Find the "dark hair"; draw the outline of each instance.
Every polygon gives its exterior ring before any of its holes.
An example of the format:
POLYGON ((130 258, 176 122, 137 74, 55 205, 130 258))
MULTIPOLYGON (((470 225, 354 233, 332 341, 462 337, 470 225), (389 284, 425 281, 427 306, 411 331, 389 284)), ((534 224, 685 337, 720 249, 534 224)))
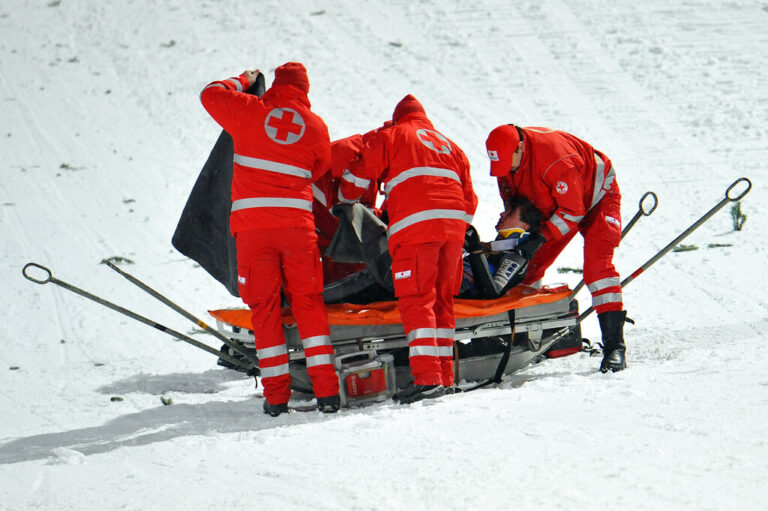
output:
POLYGON ((542 219, 542 213, 528 198, 522 195, 515 195, 507 200, 507 211, 513 211, 519 208, 519 216, 522 221, 529 225, 529 231, 534 232, 539 230, 542 219))

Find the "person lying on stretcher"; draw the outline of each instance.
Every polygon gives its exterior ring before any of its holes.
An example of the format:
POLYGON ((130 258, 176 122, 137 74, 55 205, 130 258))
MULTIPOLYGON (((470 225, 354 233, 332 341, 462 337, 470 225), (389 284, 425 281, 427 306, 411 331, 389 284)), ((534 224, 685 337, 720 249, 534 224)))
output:
MULTIPOLYGON (((471 299, 497 299, 523 280, 528 262, 537 248, 534 237, 529 239, 529 234, 537 230, 541 221, 541 214, 531 202, 521 196, 513 198, 514 204, 506 213, 502 213, 496 227, 499 234, 494 242, 482 243, 475 229, 470 226, 465 237, 464 274, 459 298, 471 299)), ((333 207, 333 215, 340 219, 339 228, 324 255, 333 257, 335 261, 350 263, 365 263, 365 269, 337 281, 326 284, 323 295, 326 303, 338 303, 345 302, 362 304, 380 301, 394 300, 391 269, 391 258, 387 250, 386 225, 370 209, 360 205, 339 204, 333 207)))
POLYGON ((523 281, 529 261, 538 247, 531 237, 531 233, 538 231, 542 216, 536 206, 523 196, 511 197, 509 209, 501 213, 496 228, 498 235, 495 241, 482 243, 473 225, 466 230, 465 243, 464 272, 460 298, 477 299, 491 299, 498 298, 523 281))

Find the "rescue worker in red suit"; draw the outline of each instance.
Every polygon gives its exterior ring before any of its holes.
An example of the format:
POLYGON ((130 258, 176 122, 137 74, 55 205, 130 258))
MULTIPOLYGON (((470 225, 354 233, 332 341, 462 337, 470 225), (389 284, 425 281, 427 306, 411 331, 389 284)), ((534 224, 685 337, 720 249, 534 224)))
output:
POLYGON ((548 268, 578 231, 584 237, 584 256, 583 277, 592 295, 592 304, 598 315, 604 345, 601 372, 620 371, 626 367, 623 327, 626 317, 623 305, 619 274, 614 267, 612 259, 621 239, 620 192, 610 160, 586 142, 566 132, 537 127, 520 128, 514 125, 503 125, 494 129, 487 138, 486 146, 491 163, 491 174, 497 177, 501 196, 504 200, 517 194, 523 195, 533 202, 542 213, 545 220, 538 235, 521 244, 519 249, 524 256, 531 258, 524 284, 531 284, 541 279, 548 268))
POLYGON ((391 256, 394 287, 404 331, 409 342, 409 360, 414 382, 393 397, 397 402, 406 403, 444 395, 446 386, 453 386, 453 347, 455 323, 452 298, 459 292, 462 274, 462 251, 465 232, 476 210, 477 198, 472 187, 468 160, 460 148, 433 127, 419 101, 409 94, 396 106, 392 119, 394 126, 380 130, 365 146, 361 157, 342 178, 339 195, 344 202, 354 201, 364 192, 372 181, 379 181, 385 188, 388 219, 388 245, 391 256))
POLYGON ((327 127, 320 117, 311 112, 308 97, 309 81, 303 64, 290 62, 276 68, 272 86, 261 98, 244 92, 254 83, 259 71, 246 71, 239 76, 208 84, 201 93, 201 103, 210 114, 234 139, 234 160, 230 228, 236 240, 239 290, 240 296, 252 311, 255 340, 265 398, 264 411, 273 417, 288 411, 290 392, 289 360, 281 319, 281 284, 290 303, 305 351, 307 366, 320 411, 335 412, 339 408, 338 381, 334 368, 327 317, 322 298, 322 271, 312 211, 312 184, 330 168, 330 142, 327 127))

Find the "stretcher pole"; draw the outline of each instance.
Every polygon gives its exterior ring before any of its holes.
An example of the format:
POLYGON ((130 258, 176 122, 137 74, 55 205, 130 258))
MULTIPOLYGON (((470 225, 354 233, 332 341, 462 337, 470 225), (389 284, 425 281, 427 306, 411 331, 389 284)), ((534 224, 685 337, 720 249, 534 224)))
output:
POLYGON ((245 370, 249 370, 250 366, 242 361, 228 355, 172 329, 101 298, 65 282, 53 277, 51 272, 48 268, 36 263, 32 262, 26 264, 23 268, 22 272, 24 277, 34 283, 44 285, 48 283, 52 283, 102 305, 122 314, 173 336, 198 348, 208 352, 236 366, 241 367, 245 370), (43 272, 43 276, 36 277, 29 273, 30 268, 43 272))
MULTIPOLYGON (((638 221, 643 216, 649 216, 654 212, 658 205, 658 199, 655 193, 651 191, 647 191, 641 198, 638 205, 638 210, 630 221, 627 223, 622 231, 620 240, 623 240, 626 235, 638 221), (647 208, 644 203, 648 197, 653 198, 653 205, 647 208)), ((586 282, 582 279, 574 289, 570 298, 574 298, 578 292, 582 289, 586 282)))
POLYGON ((105 261, 106 265, 155 298, 208 332, 238 353, 244 357, 254 365, 258 365, 258 360, 250 353, 238 344, 204 322, 152 288, 127 272, 118 267, 110 261, 105 261))
MULTIPOLYGON (((689 235, 709 219, 727 204, 731 202, 737 202, 743 198, 751 189, 752 183, 748 178, 742 177, 733 182, 728 188, 725 193, 725 197, 717 204, 671 242, 657 253, 621 282, 622 289, 670 251, 689 235), (737 195, 732 195, 733 190, 741 183, 746 183, 746 188, 737 195)), ((593 312, 593 307, 590 307, 579 316, 578 321, 580 322, 593 312)))

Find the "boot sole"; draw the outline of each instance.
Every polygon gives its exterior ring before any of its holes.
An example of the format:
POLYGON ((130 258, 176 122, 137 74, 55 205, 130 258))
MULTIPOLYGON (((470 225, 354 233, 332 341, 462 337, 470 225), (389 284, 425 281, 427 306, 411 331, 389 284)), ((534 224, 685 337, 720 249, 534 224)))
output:
POLYGON ((435 399, 441 397, 445 395, 444 389, 442 392, 434 392, 428 395, 424 395, 414 396, 414 398, 393 398, 394 401, 401 404, 409 404, 420 401, 428 399, 435 399))

